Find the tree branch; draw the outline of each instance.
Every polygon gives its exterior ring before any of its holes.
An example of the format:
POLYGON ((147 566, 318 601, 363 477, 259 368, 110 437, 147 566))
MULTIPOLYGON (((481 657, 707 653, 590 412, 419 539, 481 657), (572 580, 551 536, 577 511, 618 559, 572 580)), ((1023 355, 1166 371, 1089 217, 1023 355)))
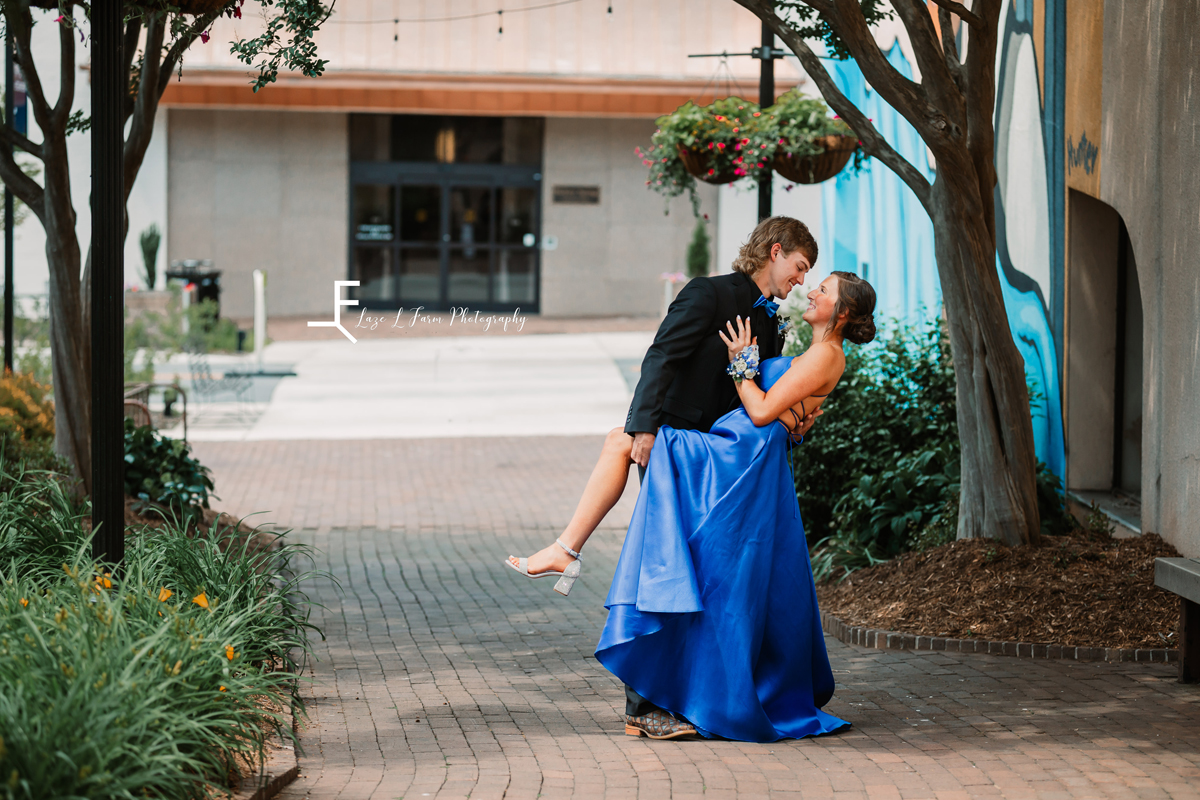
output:
POLYGON ((942 48, 946 66, 960 91, 964 89, 964 77, 960 57, 958 51, 950 12, 944 8, 939 7, 939 26, 941 33, 942 48))
POLYGON ((124 145, 124 181, 126 199, 131 191, 153 133, 154 121, 161 93, 158 89, 162 66, 159 59, 162 52, 167 21, 165 14, 155 14, 150 17, 146 26, 145 46, 137 92, 131 111, 132 119, 129 136, 124 145))
POLYGON ((896 173, 914 193, 928 211, 930 196, 930 186, 922 174, 887 143, 861 111, 838 88, 818 58, 794 29, 775 14, 773 8, 761 0, 735 0, 769 23, 776 33, 798 57, 807 74, 812 78, 831 107, 846 121, 859 137, 866 153, 877 158, 896 173))
POLYGON ((223 7, 202 17, 196 18, 195 22, 189 30, 180 36, 171 47, 167 55, 162 62, 157 91, 156 102, 165 90, 176 67, 179 63, 183 54, 191 45, 201 32, 207 29, 223 13, 223 7))
MULTIPOLYGON (((129 87, 129 81, 142 29, 142 17, 131 17, 126 24, 122 56, 124 62, 122 72, 125 87, 129 87)), ((126 121, 134 110, 135 100, 128 92, 123 95, 122 117, 126 121)), ((151 14, 154 12, 144 11, 143 14, 151 14)))
POLYGON ((8 124, 0 124, 0 143, 13 146, 30 154, 39 159, 44 160, 44 151, 42 145, 33 143, 25 136, 19 133, 8 124))
POLYGON ((44 134, 53 130, 50 107, 46 99, 37 69, 31 53, 30 44, 32 21, 28 0, 18 0, 5 3, 8 31, 14 38, 14 57, 22 72, 26 85, 27 100, 32 108, 34 117, 44 134))
POLYGON ((965 22, 973 27, 980 28, 985 26, 985 21, 980 17, 955 0, 932 0, 940 8, 957 15, 965 22))
POLYGON ((0 181, 12 191, 14 195, 29 207, 44 225, 44 189, 35 181, 23 172, 16 162, 13 154, 9 152, 7 148, 0 148, 0 181))
MULTIPOLYGON (((55 127, 65 130, 73 106, 77 68, 75 62, 75 29, 66 25, 58 24, 60 43, 60 90, 58 99, 52 112, 52 117, 55 127)), ((67 13, 73 13, 73 3, 67 2, 67 13)))
POLYGON ((922 75, 922 83, 933 103, 948 112, 953 112, 961 121, 962 111, 961 97, 951 71, 947 68, 941 44, 931 16, 923 0, 893 0, 892 4, 908 34, 915 58, 922 75))
POLYGON ((975 0, 974 4, 980 15, 981 24, 968 30, 969 44, 964 70, 964 95, 967 132, 967 149, 976 172, 984 217, 994 248, 996 236, 993 190, 997 180, 994 162, 995 140, 993 117, 995 105, 995 58, 998 35, 1000 0, 975 0))

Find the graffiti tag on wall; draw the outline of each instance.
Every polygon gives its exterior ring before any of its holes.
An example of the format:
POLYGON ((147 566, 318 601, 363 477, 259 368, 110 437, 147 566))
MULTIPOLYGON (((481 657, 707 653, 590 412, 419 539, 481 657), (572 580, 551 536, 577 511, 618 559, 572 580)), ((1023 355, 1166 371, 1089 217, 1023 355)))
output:
POLYGON ((1093 173, 1100 148, 1087 138, 1085 130, 1081 135, 1078 145, 1074 143, 1073 137, 1069 136, 1067 144, 1067 158, 1068 174, 1072 173, 1074 169, 1082 167, 1089 176, 1093 173))

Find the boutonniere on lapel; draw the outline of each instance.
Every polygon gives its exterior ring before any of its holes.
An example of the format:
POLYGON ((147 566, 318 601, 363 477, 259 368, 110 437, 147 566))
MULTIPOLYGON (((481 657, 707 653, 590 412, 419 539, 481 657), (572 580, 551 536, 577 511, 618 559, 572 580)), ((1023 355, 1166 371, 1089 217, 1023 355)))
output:
POLYGON ((789 319, 779 312, 779 304, 773 301, 768 300, 764 297, 760 296, 754 304, 754 308, 762 307, 768 316, 776 319, 777 325, 777 332, 779 336, 786 337, 787 333, 794 327, 789 319))

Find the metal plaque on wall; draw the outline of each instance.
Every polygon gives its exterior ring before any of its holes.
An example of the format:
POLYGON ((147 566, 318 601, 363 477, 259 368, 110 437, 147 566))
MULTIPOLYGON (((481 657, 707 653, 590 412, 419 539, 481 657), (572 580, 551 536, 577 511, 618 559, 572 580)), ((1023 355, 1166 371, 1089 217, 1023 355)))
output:
POLYGON ((600 188, 596 186, 555 185, 552 191, 553 203, 596 205, 600 203, 600 188))

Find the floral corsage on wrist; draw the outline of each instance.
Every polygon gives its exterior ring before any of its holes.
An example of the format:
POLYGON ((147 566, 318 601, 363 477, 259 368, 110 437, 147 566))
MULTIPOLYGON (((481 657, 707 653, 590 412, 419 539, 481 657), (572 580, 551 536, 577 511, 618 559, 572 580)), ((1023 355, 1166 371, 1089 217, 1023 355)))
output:
POLYGON ((757 345, 749 345, 741 350, 732 362, 727 366, 727 373, 738 383, 745 379, 752 379, 758 374, 759 360, 759 349, 757 345))

